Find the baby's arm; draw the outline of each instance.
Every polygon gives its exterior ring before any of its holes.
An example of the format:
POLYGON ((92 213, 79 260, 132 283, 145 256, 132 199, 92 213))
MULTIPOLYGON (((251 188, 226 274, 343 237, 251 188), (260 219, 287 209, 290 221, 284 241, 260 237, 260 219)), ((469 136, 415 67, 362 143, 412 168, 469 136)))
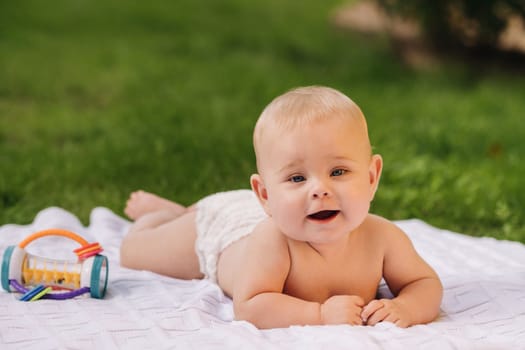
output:
POLYGON ((236 279, 233 291, 234 310, 236 319, 247 320, 259 328, 270 328, 287 327, 291 325, 313 325, 343 323, 352 324, 362 324, 361 313, 364 302, 359 296, 335 296, 327 300, 324 304, 300 299, 283 293, 284 286, 288 275, 291 263, 286 238, 278 232, 268 220, 259 225, 247 239, 243 254, 244 259, 239 262, 236 274, 236 279))
POLYGON ((398 228, 392 224, 391 228, 387 230, 385 238, 385 250, 383 268, 383 275, 391 291, 396 297, 390 300, 386 299, 371 301, 364 309, 362 315, 364 322, 370 325, 383 321, 392 322, 402 327, 430 322, 438 316, 443 290, 442 285, 436 273, 417 253, 408 237, 398 228))
POLYGON ((239 261, 233 292, 234 311, 236 319, 246 320, 261 328, 271 328, 286 327, 292 324, 320 324, 320 304, 313 302, 308 302, 283 294, 283 290, 290 266, 290 257, 288 251, 286 239, 275 230, 272 223, 267 220, 257 226, 253 233, 248 237, 242 257, 244 261, 239 261))

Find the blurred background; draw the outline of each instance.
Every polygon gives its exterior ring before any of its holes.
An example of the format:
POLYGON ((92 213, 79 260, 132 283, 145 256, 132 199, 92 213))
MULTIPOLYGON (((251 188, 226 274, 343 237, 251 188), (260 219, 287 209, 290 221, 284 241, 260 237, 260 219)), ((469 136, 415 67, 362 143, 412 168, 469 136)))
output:
POLYGON ((385 168, 372 211, 394 220, 416 218, 453 231, 525 242, 524 190, 525 118, 525 62, 521 51, 524 7, 519 1, 443 1, 440 8, 430 8, 421 1, 391 1, 305 0, 300 2, 285 0, 150 1, 84 0, 28 1, 3 1, 0 6, 0 223, 29 224, 40 210, 56 205, 74 213, 87 225, 90 211, 97 206, 108 207, 120 215, 130 192, 141 188, 188 205, 205 195, 223 190, 249 187, 249 177, 255 170, 251 139, 252 128, 263 107, 276 96, 296 86, 319 84, 338 88, 358 103, 367 117, 374 151, 383 155, 385 168))

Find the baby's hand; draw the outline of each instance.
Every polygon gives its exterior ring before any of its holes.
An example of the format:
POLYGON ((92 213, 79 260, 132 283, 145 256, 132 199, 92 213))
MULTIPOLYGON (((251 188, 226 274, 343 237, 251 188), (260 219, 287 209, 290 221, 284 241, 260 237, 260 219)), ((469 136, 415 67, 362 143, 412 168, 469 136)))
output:
POLYGON ((379 300, 373 300, 363 308, 361 315, 363 323, 372 326, 380 322, 385 321, 393 323, 398 327, 407 328, 410 324, 408 311, 399 302, 394 299, 381 299, 379 300))
POLYGON ((357 296, 337 295, 331 297, 321 305, 321 319, 323 324, 339 324, 362 325, 363 323, 361 316, 363 311, 364 301, 361 297, 357 296))

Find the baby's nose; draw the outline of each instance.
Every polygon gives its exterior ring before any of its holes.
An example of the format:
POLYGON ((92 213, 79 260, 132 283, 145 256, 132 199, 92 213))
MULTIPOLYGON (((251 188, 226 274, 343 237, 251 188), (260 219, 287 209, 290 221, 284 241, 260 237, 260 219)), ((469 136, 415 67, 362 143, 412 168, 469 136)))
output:
POLYGON ((319 181, 313 189, 312 192, 312 197, 315 199, 319 198, 328 197, 330 192, 327 186, 323 182, 319 181))

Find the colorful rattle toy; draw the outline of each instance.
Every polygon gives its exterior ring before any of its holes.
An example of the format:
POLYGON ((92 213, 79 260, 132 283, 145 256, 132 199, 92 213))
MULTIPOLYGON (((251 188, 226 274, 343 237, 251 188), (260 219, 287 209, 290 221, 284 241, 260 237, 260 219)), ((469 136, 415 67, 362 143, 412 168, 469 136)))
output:
POLYGON ((104 297, 108 279, 108 258, 98 254, 103 250, 99 243, 89 243, 77 234, 61 229, 50 229, 35 233, 24 240, 17 246, 9 246, 4 252, 1 270, 1 280, 2 286, 6 291, 23 293, 21 301, 33 301, 41 298, 59 300, 72 298, 89 292, 91 297, 100 299, 104 297), (61 236, 72 239, 82 246, 73 251, 78 257, 78 261, 74 262, 44 258, 27 253, 24 249, 31 242, 39 238, 52 235, 61 236))

